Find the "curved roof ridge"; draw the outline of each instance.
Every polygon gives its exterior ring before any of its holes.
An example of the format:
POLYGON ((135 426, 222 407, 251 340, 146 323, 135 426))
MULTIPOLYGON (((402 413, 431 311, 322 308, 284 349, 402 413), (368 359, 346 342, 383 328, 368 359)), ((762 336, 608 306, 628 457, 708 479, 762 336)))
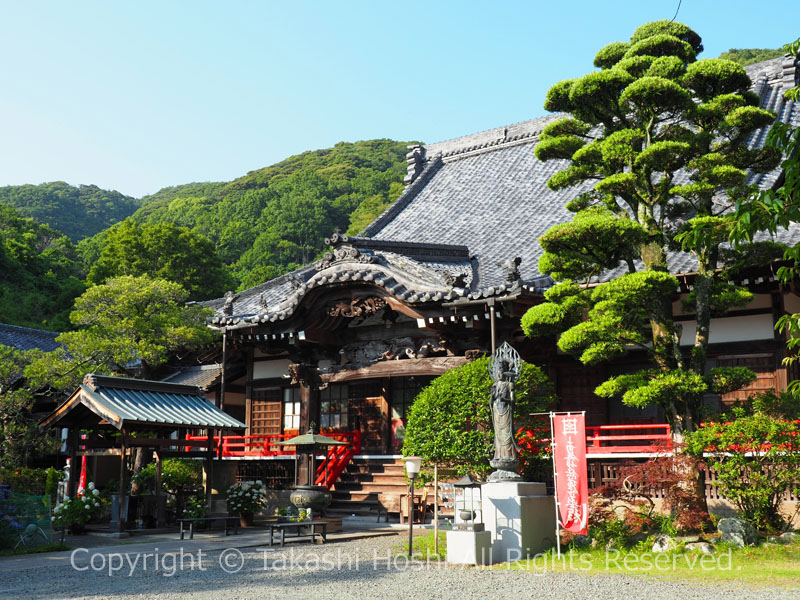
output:
POLYGON ((479 132, 443 141, 425 145, 427 156, 433 156, 439 154, 445 157, 455 156, 467 152, 473 152, 480 149, 486 149, 506 143, 513 142, 538 135, 546 125, 553 121, 565 117, 565 113, 556 113, 479 132))

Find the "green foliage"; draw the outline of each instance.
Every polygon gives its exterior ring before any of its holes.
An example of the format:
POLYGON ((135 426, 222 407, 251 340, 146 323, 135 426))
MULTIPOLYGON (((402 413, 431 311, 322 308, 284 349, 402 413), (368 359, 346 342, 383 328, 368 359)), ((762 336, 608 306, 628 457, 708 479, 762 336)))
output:
POLYGON ((49 496, 51 500, 51 504, 55 504, 57 496, 59 482, 63 479, 65 474, 63 471, 50 467, 45 470, 46 472, 45 486, 44 493, 49 496))
POLYGON ((56 484, 60 479, 59 473, 64 473, 54 469, 46 469, 28 468, 17 465, 9 465, 11 466, 0 467, 0 483, 8 487, 11 492, 29 495, 43 495, 49 492, 47 489, 49 479, 53 477, 57 477, 56 484))
MULTIPOLYGON (((189 229, 210 239, 223 263, 227 265, 242 289, 287 272, 316 258, 324 248, 324 239, 337 229, 357 233, 402 193, 402 181, 406 171, 407 143, 388 140, 373 140, 353 143, 340 143, 330 149, 306 152, 227 183, 191 184, 165 189, 142 199, 143 205, 131 218, 140 225, 168 224, 189 229)), ((102 233, 99 240, 81 245, 86 259, 100 256, 105 243, 102 233)))
POLYGON ((578 212, 572 222, 557 225, 548 230, 540 239, 540 243, 545 252, 539 262, 540 271, 548 273, 556 280, 573 279, 585 279, 609 269, 615 268, 619 263, 632 261, 635 255, 635 248, 647 238, 647 232, 637 223, 631 219, 615 217, 611 211, 604 207, 592 207, 578 212))
POLYGON ((0 187, 0 203, 16 208, 21 216, 30 217, 59 231, 66 235, 74 242, 93 235, 130 215, 141 205, 141 201, 114 191, 101 189, 94 185, 82 185, 75 187, 63 182, 52 182, 39 185, 25 185, 0 187))
POLYGON ((185 518, 201 518, 206 516, 210 513, 210 509, 203 496, 192 496, 187 499, 182 515, 185 518))
POLYGON ((743 367, 716 367, 709 370, 706 380, 709 385, 709 391, 720 395, 732 392, 742 388, 756 380, 756 374, 750 369, 743 367))
MULTIPOLYGON (((46 454, 58 447, 58 442, 49 436, 43 436, 39 430, 37 420, 31 412, 34 398, 28 389, 13 386, 29 361, 27 356, 22 352, 10 347, 0 345, 0 468, 15 470, 24 478, 29 471, 22 468, 41 455, 46 454)), ((0 483, 10 484, 10 471, 5 471, 0 478, 0 483), (9 480, 4 481, 3 476, 9 480)), ((29 493, 22 489, 12 486, 13 491, 29 493)), ((44 492, 37 489, 36 493, 40 494, 44 492)))
POLYGON ((718 484, 723 495, 736 505, 742 517, 763 530, 782 530, 786 525, 779 511, 785 492, 800 485, 800 420, 776 419, 759 411, 747 416, 743 411, 735 411, 734 420, 726 422, 707 423, 687 439, 688 450, 698 456, 705 452, 706 463, 716 471, 718 484))
POLYGON ((242 482, 237 482, 229 487, 227 491, 227 506, 229 514, 252 515, 259 511, 266 505, 265 489, 262 481, 244 481, 242 482))
POLYGON ((746 66, 771 59, 781 57, 784 53, 784 49, 739 49, 733 48, 721 54, 718 58, 733 61, 743 66, 746 66))
POLYGON ((544 108, 568 112, 581 122, 579 130, 567 120, 557 121, 542 135, 535 151, 542 160, 570 158, 570 165, 553 175, 547 184, 554 190, 577 188, 567 208, 576 213, 571 223, 554 226, 539 240, 545 252, 538 266, 556 280, 572 279, 596 285, 588 295, 571 294, 531 308, 523 318, 523 330, 529 335, 561 333, 558 348, 579 358, 585 364, 598 364, 635 349, 648 353, 654 368, 610 379, 598 388, 599 395, 621 396, 627 405, 642 407, 655 403, 663 407, 677 437, 694 428, 702 412, 702 394, 711 389, 729 389, 748 378, 743 373, 720 373, 707 379, 705 356, 711 315, 748 302, 750 295, 730 284, 724 265, 736 263, 734 253, 722 248, 731 227, 725 215, 737 200, 753 192, 745 186, 745 170, 764 171, 775 166, 774 151, 748 150, 744 144, 750 134, 774 121, 774 115, 759 108, 749 92, 750 81, 741 65, 722 59, 695 60, 702 49, 701 38, 686 25, 672 21, 658 21, 638 27, 628 43, 613 43, 598 52, 594 63, 604 69, 551 87, 544 108), (699 268, 690 302, 699 322, 690 363, 680 345, 682 327, 672 319, 672 301, 679 284, 668 272, 667 251, 679 248, 694 255, 699 268), (629 273, 598 285, 595 278, 625 265, 629 273), (680 171, 681 185, 674 184, 680 171))
POLYGON ((100 493, 91 481, 87 486, 86 492, 84 496, 78 496, 70 498, 65 498, 63 502, 56 505, 53 509, 53 515, 52 522, 55 527, 80 528, 93 519, 101 515, 104 509, 103 506, 104 502, 100 497, 100 493))
POLYGON ((780 392, 773 390, 769 390, 759 394, 749 396, 746 400, 742 401, 737 407, 742 413, 749 415, 757 413, 763 414, 776 419, 785 419, 792 420, 800 418, 800 395, 789 390, 780 392))
POLYGON ((636 29, 631 37, 631 43, 634 44, 651 37, 661 35, 668 35, 676 38, 689 44, 695 55, 701 53, 703 49, 700 36, 690 28, 682 23, 670 20, 660 20, 644 24, 636 29))
MULTIPOLYGON (((202 462, 190 459, 170 458, 162 461, 162 486, 164 490, 173 495, 186 494, 193 494, 202 488, 202 462)), ((152 461, 136 474, 131 477, 132 481, 153 492, 155 491, 156 464, 152 461)))
POLYGON ((610 68, 617 64, 622 58, 630 47, 630 44, 623 42, 612 42, 597 52, 594 59, 593 63, 596 67, 604 69, 610 68))
MULTIPOLYGON (((493 439, 493 430, 491 426, 491 380, 488 370, 489 359, 485 357, 447 372, 433 380, 416 398, 409 411, 403 453, 423 457, 425 465, 429 468, 433 463, 454 468, 458 475, 469 473, 484 475, 489 472, 489 461, 493 439)), ((544 373, 534 365, 524 363, 515 387, 516 399, 515 413, 517 426, 524 426, 527 414, 547 408, 553 401, 551 385, 544 373)))
POLYGON ((220 259, 212 242, 202 234, 169 223, 147 224, 140 225, 129 219, 109 230, 102 251, 88 272, 87 283, 97 285, 111 278, 125 275, 138 276, 146 275, 152 278, 164 279, 181 285, 193 300, 203 300, 218 297, 236 284, 220 259))
POLYGON ((3 322, 23 326, 53 330, 62 330, 70 327, 67 316, 73 300, 84 291, 80 266, 74 246, 68 238, 45 225, 41 225, 29 218, 23 218, 11 207, 0 205, 0 314, 3 322))
POLYGON ((64 346, 51 353, 31 352, 31 362, 25 369, 25 375, 33 389, 43 387, 70 393, 80 382, 85 372, 91 371, 110 374, 139 374, 145 378, 153 378, 153 369, 165 363, 170 356, 187 349, 195 349, 212 342, 214 335, 206 326, 204 319, 209 310, 195 306, 184 306, 188 295, 179 285, 163 280, 126 276, 109 280, 104 284, 92 287, 76 300, 75 308, 70 317, 77 330, 61 334, 56 340, 64 346))

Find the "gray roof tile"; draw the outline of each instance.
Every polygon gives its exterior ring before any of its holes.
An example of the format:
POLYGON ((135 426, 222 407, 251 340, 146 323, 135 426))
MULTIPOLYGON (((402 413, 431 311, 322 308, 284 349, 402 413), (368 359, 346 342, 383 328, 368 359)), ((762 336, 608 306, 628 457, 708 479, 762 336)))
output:
POLYGON ((0 345, 9 346, 21 350, 27 350, 38 349, 48 352, 55 350, 61 345, 54 340, 60 333, 5 324, 0 324, 0 345))
MULTIPOLYGON (((563 207, 576 195, 576 189, 552 191, 545 185, 552 175, 566 166, 568 161, 539 162, 532 151, 544 126, 564 116, 556 114, 425 146, 421 169, 410 174, 411 183, 391 206, 361 233, 370 240, 358 239, 358 247, 365 248, 375 241, 386 244, 369 251, 377 258, 377 263, 363 267, 410 303, 440 297, 435 294, 436 287, 448 290, 440 284, 445 271, 460 271, 469 277, 466 297, 475 298, 505 292, 507 283, 501 261, 518 256, 522 259, 520 269, 525 289, 539 292, 553 282, 538 271, 538 261, 543 252, 537 239, 554 225, 571 220, 573 215, 563 207), (400 246, 418 243, 468 247, 472 261, 430 260, 390 243, 400 246)), ((223 299, 203 303, 217 310, 213 323, 239 326, 289 318, 307 288, 348 279, 359 270, 358 264, 318 271, 312 265, 240 293, 231 319, 222 316, 223 299)), ((796 81, 796 66, 789 60, 775 59, 747 67, 762 106, 776 112, 782 122, 800 125, 800 106, 782 99, 784 90, 796 81)), ((674 273, 690 272, 696 267, 692 255, 675 251, 668 259, 674 273)), ((780 169, 764 174, 752 174, 749 181, 765 190, 779 182, 780 169)), ((778 233, 777 240, 791 243, 800 240, 800 227, 778 233)), ((766 130, 755 133, 749 141, 752 147, 764 146, 766 130)), ((621 268, 604 275, 603 280, 620 274, 621 268)), ((415 159, 410 166, 414 170, 419 161, 415 159)))

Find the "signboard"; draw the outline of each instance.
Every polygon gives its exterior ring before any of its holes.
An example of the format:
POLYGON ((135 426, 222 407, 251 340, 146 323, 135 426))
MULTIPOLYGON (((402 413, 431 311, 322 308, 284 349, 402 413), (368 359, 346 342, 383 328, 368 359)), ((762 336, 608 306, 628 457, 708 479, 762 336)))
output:
POLYGON ((588 507, 588 476, 586 458, 585 416, 581 413, 574 414, 551 414, 553 433, 553 454, 559 521, 562 528, 576 534, 587 535, 588 507))

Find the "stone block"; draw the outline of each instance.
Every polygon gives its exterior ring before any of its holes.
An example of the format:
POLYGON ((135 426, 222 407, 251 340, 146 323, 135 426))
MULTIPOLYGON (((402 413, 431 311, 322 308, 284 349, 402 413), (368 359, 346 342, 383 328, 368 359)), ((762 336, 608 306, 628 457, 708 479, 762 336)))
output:
POLYGON ((491 547, 491 533, 487 531, 475 531, 453 530, 446 533, 447 543, 447 562, 453 564, 486 565, 491 563, 492 552, 491 547))
POLYGON ((492 534, 492 563, 518 560, 542 552, 555 545, 555 508, 553 496, 546 495, 546 484, 537 482, 495 482, 482 485, 482 502, 484 522, 487 530, 492 534))

